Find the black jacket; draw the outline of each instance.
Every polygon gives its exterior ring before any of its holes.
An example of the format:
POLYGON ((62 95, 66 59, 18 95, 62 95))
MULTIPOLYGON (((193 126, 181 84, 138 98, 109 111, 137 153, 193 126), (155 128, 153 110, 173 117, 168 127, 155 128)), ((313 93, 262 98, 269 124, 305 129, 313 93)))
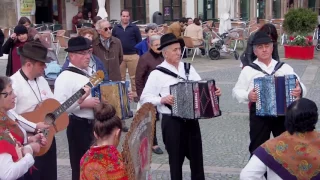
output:
MULTIPOLYGON (((14 46, 17 41, 18 40, 13 40, 13 39, 9 37, 5 43, 4 44, 2 48, 2 52, 5 54, 8 54, 8 60, 6 70, 6 76, 10 77, 10 75, 11 77, 14 73, 12 69, 12 51, 14 46)), ((27 40, 28 41, 36 41, 40 42, 40 40, 33 40, 33 39, 29 37, 27 40)))
MULTIPOLYGON (((249 38, 247 44, 246 50, 243 53, 240 58, 243 65, 243 67, 247 66, 248 64, 253 62, 253 61, 257 59, 257 56, 254 54, 253 49, 252 41, 253 41, 254 34, 252 34, 249 38)), ((274 44, 273 42, 273 47, 272 58, 277 61, 281 61, 280 60, 278 52, 278 46, 276 41, 274 44)))
POLYGON ((4 56, 3 55, 2 48, 2 46, 4 42, 5 37, 4 34, 0 28, 0 57, 4 56))
POLYGON ((5 54, 8 54, 8 60, 6 70, 6 76, 10 77, 13 74, 12 69, 12 51, 15 41, 11 38, 9 37, 5 43, 2 48, 2 52, 5 54))

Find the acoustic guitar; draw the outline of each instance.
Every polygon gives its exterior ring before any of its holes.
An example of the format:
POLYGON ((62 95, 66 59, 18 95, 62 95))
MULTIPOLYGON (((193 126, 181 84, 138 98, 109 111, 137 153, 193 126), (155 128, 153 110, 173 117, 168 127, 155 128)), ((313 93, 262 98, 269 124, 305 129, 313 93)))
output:
MULTIPOLYGON (((51 125, 49 129, 43 130, 41 131, 47 139, 47 144, 40 149, 39 153, 35 154, 35 156, 42 156, 48 151, 51 146, 55 134, 67 128, 69 123, 69 119, 68 115, 65 111, 85 94, 85 90, 81 89, 68 99, 61 105, 57 100, 53 99, 47 99, 40 103, 34 111, 26 113, 21 114, 22 117, 34 123, 44 122, 49 125, 51 125)), ((90 81, 86 85, 92 88, 104 80, 104 72, 100 70, 90 77, 90 81)))

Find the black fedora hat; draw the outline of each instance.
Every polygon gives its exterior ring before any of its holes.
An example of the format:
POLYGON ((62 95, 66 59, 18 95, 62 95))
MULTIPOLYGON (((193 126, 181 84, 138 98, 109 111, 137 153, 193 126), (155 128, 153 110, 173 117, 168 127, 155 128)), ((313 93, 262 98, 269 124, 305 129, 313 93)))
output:
POLYGON ((180 43, 181 47, 184 47, 185 43, 184 43, 183 39, 178 39, 173 33, 169 33, 164 35, 163 35, 160 40, 160 48, 159 46, 158 50, 162 50, 165 47, 175 43, 180 43))
POLYGON ((92 48, 92 42, 86 38, 82 37, 83 36, 80 36, 72 38, 68 41, 68 48, 64 51, 71 52, 82 51, 87 50, 91 48, 92 48))
POLYGON ((40 42, 34 41, 29 41, 31 42, 27 42, 22 46, 18 48, 18 54, 27 58, 38 61, 46 63, 49 63, 50 61, 51 60, 47 59, 47 55, 48 51, 46 47, 41 44, 40 42))
POLYGON ((253 45, 266 44, 273 42, 269 35, 265 32, 259 31, 255 33, 253 39, 252 43, 253 45))

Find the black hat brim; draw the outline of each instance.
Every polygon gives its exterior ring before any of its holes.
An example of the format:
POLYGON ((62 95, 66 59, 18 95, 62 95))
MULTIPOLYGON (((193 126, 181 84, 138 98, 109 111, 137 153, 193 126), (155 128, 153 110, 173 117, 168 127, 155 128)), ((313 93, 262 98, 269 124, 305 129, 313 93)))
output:
POLYGON ((254 40, 252 44, 255 45, 266 44, 274 42, 270 39, 272 38, 266 37, 265 38, 261 38, 256 40, 255 42, 254 40))
POLYGON ((37 61, 45 63, 49 63, 51 62, 50 59, 47 58, 47 56, 43 58, 29 56, 31 55, 23 51, 23 46, 20 46, 18 49, 18 54, 24 57, 37 61))
POLYGON ((173 44, 178 43, 182 46, 180 47, 184 47, 185 45, 184 40, 182 39, 173 39, 175 40, 168 41, 163 44, 161 44, 161 46, 157 49, 160 50, 161 50, 165 47, 173 44))
POLYGON ((93 47, 91 46, 93 45, 89 45, 87 46, 83 46, 69 47, 64 50, 67 52, 74 52, 87 50, 93 47))

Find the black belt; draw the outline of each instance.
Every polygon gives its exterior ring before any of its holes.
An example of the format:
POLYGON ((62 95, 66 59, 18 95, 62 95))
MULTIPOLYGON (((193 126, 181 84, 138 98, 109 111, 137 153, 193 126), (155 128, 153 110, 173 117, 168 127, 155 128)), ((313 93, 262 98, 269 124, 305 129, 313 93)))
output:
POLYGON ((70 115, 70 116, 77 120, 83 121, 89 123, 89 124, 93 123, 94 120, 92 119, 90 119, 79 117, 73 114, 70 115))

